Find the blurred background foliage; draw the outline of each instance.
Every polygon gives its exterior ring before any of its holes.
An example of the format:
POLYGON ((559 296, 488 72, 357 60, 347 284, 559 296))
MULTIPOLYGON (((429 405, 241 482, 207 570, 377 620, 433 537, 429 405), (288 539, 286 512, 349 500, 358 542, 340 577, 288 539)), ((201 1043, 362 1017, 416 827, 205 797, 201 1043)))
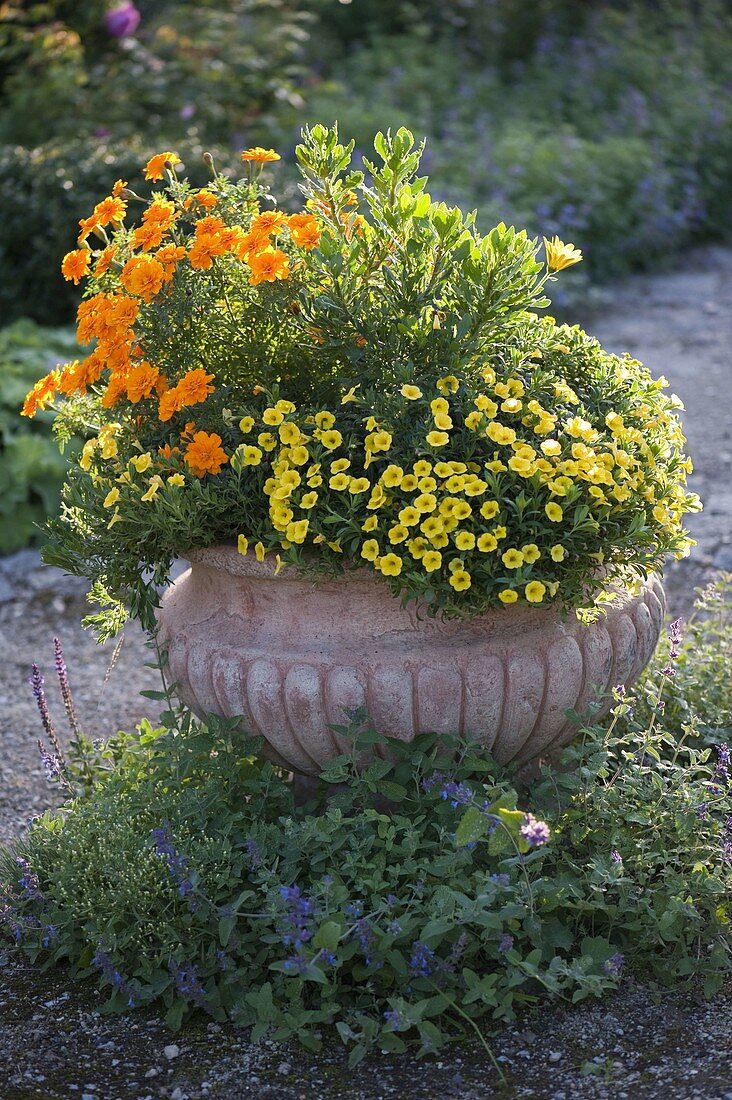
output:
POLYGON ((482 229, 501 219, 571 241, 584 250, 587 262, 563 284, 576 300, 605 278, 659 262, 700 239, 723 235, 729 226, 732 169, 732 12, 729 0, 476 0, 116 0, 0 0, 0 308, 4 324, 25 316, 45 326, 70 324, 80 294, 58 274, 61 257, 74 246, 76 224, 121 176, 141 190, 141 167, 152 153, 175 147, 193 179, 206 179, 201 152, 211 149, 219 166, 235 172, 240 148, 255 144, 278 147, 277 190, 290 204, 297 201, 292 149, 303 122, 336 121, 366 154, 376 130, 403 124, 428 139, 424 162, 433 197, 477 208, 482 229))

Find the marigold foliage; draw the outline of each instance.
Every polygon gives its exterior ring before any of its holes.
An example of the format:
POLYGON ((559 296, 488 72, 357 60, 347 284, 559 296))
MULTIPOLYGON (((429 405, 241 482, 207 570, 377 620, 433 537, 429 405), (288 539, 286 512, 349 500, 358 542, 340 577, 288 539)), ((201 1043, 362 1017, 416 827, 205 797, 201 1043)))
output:
POLYGON ((131 601, 149 625, 154 594, 140 574, 151 568, 159 581, 180 549, 242 538, 298 566, 371 568, 406 599, 418 597, 432 610, 462 616, 516 601, 574 607, 607 597, 689 547, 681 517, 699 504, 684 488, 690 468, 676 411, 681 403, 635 359, 608 354, 587 334, 540 314, 551 272, 582 259, 573 246, 545 239, 545 259, 536 241, 502 223, 482 237, 470 216, 431 199, 418 172, 420 152, 408 130, 377 136, 368 181, 350 166, 353 146, 340 144, 336 128, 307 128, 297 149, 305 208, 291 213, 280 210, 263 182, 276 158, 272 150, 246 150, 246 178, 234 183, 215 173, 208 187, 197 190, 178 176, 172 150, 151 158, 145 174, 164 184, 143 207, 138 226, 127 224, 136 197, 122 179, 80 224, 80 249, 65 258, 65 277, 75 280, 91 268, 78 317, 78 338, 90 353, 40 382, 25 404, 28 416, 58 393, 66 398, 58 423, 62 434, 79 421, 97 429, 69 483, 64 516, 54 529, 53 561, 101 581, 116 598, 131 601), (134 462, 141 453, 151 457, 142 470, 134 462))

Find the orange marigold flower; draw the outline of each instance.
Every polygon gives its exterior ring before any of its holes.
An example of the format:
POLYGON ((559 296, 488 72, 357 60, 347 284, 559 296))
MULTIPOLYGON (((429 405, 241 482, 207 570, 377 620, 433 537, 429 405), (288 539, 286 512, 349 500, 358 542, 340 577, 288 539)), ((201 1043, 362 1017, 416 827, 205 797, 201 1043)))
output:
POLYGON ((27 395, 21 411, 21 415, 32 418, 39 409, 43 410, 54 398, 60 377, 59 369, 54 369, 36 383, 27 395))
POLYGON ((180 411, 181 405, 179 401, 179 395, 174 387, 168 390, 161 396, 158 407, 158 419, 162 422, 168 422, 176 412, 180 411))
POLYGON ((112 193, 113 197, 119 197, 124 189, 129 185, 126 180, 118 179, 115 183, 112 189, 112 193))
POLYGON ((182 162, 179 157, 175 152, 165 151, 154 156, 149 160, 145 168, 145 179, 154 181, 158 181, 164 179, 164 172, 166 167, 171 167, 182 162))
POLYGON ((264 281, 272 282, 289 278, 289 260, 286 254, 278 249, 267 248, 250 257, 251 276, 249 281, 251 285, 257 285, 264 281))
POLYGON ((115 375, 110 380, 102 399, 102 405, 107 408, 113 407, 126 392, 126 380, 124 376, 120 375, 115 375))
POLYGON ((94 214, 87 218, 83 218, 79 220, 80 232, 78 238, 78 243, 83 243, 89 235, 99 224, 98 218, 94 214))
POLYGON ((174 223, 178 216, 175 206, 166 200, 156 199, 150 205, 142 216, 142 224, 134 230, 132 238, 132 246, 143 250, 148 251, 161 245, 164 235, 174 223))
POLYGON ((256 216, 253 220, 250 227, 250 232, 256 235, 260 233, 268 235, 280 232, 287 220, 286 216, 283 212, 276 210, 271 211, 266 211, 256 216))
POLYGON ((120 274, 120 282, 125 289, 149 303, 159 291, 166 280, 166 274, 162 264, 152 257, 145 255, 129 259, 125 264, 120 274))
POLYGON ((61 271, 63 276, 66 281, 73 281, 74 285, 78 285, 80 279, 88 275, 90 268, 90 254, 88 249, 78 249, 69 252, 64 256, 61 267, 61 271))
POLYGON ((65 366, 58 380, 57 387, 59 392, 69 396, 76 393, 86 393, 88 386, 96 382, 101 376, 104 365, 104 358, 97 348, 91 355, 82 361, 75 360, 65 366))
POLYGON ((155 259, 162 264, 165 269, 165 276, 167 282, 173 277, 176 266, 180 260, 185 257, 186 251, 184 247, 172 244, 168 244, 159 249, 155 254, 155 259))
POLYGON ((205 209, 209 210, 214 208, 218 202, 218 197, 207 189, 201 189, 194 197, 194 202, 205 209))
POLYGON ((113 196, 108 196, 94 207, 93 216, 96 220, 96 224, 100 226, 105 226, 110 223, 116 222, 120 222, 124 219, 127 208, 127 204, 123 199, 113 196))
POLYGON ((194 475, 200 478, 209 473, 214 475, 219 473, 223 465, 230 460, 221 446, 222 440, 219 434, 197 431, 188 445, 185 454, 185 461, 194 475))
POLYGON ((294 243, 309 250, 319 246, 321 235, 321 230, 315 217, 309 213, 292 214, 288 220, 290 233, 294 243))
POLYGON ((142 362, 132 367, 127 375, 126 384, 126 390, 128 398, 132 403, 137 403, 142 399, 150 396, 161 378, 159 371, 144 359, 142 362))
POLYGON ((203 369, 198 368, 188 372, 170 392, 177 391, 181 408, 197 404, 205 400, 208 395, 214 392, 214 387, 210 384, 214 377, 203 369))
POLYGON ((261 165, 267 163, 275 162, 281 159, 280 155, 272 149, 266 149, 262 147, 252 147, 245 150, 241 153, 241 160, 246 163, 251 162, 256 163, 261 165))
POLYGON ((94 269, 94 274, 97 279, 102 277, 109 269, 117 252, 116 246, 112 245, 108 245, 100 254, 94 269))

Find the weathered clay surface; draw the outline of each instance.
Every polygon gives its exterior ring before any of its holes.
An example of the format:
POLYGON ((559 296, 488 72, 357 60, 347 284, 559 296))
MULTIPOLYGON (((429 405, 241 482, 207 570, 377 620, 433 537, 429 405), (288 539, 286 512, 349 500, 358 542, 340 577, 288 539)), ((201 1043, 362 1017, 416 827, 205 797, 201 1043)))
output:
POLYGON ((166 593, 159 616, 161 641, 168 648, 171 674, 185 703, 204 719, 208 713, 242 717, 242 727, 266 738, 275 758, 311 775, 349 746, 331 727, 344 723, 347 708, 365 707, 379 733, 409 740, 418 732, 451 732, 473 737, 501 763, 525 761, 552 751, 571 740, 576 727, 566 716, 568 709, 583 714, 599 692, 607 696, 613 685, 632 683, 652 655, 661 629, 665 604, 661 583, 651 577, 638 597, 620 597, 600 621, 585 627, 572 613, 563 620, 555 610, 509 607, 460 623, 418 617, 414 609, 404 609, 380 580, 362 571, 334 579, 308 579, 286 567, 275 577, 273 565, 239 555, 234 547, 221 546, 190 552, 191 566, 166 593))

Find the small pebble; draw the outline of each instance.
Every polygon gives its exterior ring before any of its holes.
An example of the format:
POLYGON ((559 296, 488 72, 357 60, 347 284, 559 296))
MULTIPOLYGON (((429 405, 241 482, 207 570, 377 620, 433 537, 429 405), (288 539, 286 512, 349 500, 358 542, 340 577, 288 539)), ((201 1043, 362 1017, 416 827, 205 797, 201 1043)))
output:
POLYGON ((164 1054, 167 1059, 172 1060, 178 1057, 180 1053, 180 1048, 176 1044, 172 1044, 164 1047, 164 1054))
POLYGON ((553 1063, 559 1062, 561 1060, 562 1056, 561 1052, 554 1051, 549 1053, 549 1061, 553 1063))

